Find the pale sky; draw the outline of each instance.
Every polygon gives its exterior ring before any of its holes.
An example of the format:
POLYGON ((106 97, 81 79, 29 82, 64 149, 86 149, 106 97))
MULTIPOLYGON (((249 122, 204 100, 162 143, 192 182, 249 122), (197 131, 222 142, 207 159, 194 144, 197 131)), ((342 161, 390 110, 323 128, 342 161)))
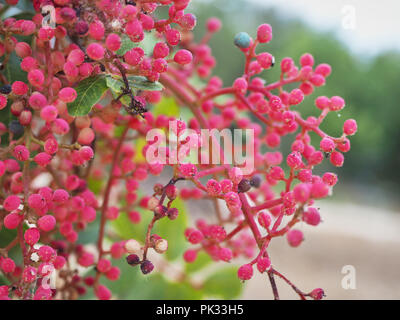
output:
POLYGON ((276 8, 281 15, 285 17, 296 17, 301 19, 317 30, 326 31, 335 31, 339 39, 343 40, 351 49, 357 53, 362 53, 368 55, 373 55, 381 51, 388 49, 400 49, 400 0, 248 0, 264 6, 276 8))

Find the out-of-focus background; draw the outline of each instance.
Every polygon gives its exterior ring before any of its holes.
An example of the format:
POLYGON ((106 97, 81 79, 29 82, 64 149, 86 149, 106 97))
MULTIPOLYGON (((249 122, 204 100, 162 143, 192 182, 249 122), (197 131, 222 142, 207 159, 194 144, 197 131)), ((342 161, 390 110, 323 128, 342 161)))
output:
MULTIPOLYGON (((346 99, 346 108, 338 114, 331 114, 322 128, 333 135, 340 135, 343 121, 349 117, 358 121, 358 133, 351 139, 352 149, 345 157, 345 166, 336 170, 340 182, 335 188, 333 198, 319 202, 324 223, 316 228, 304 226, 306 240, 303 245, 295 249, 288 247, 283 239, 274 243, 271 249, 271 256, 276 267, 304 290, 320 286, 325 288, 328 299, 400 299, 400 214, 399 210, 400 146, 400 21, 397 17, 400 7, 400 3, 389 0, 372 1, 350 0, 345 1, 291 0, 195 0, 189 10, 197 15, 196 35, 202 37, 206 17, 215 16, 222 20, 224 28, 211 39, 211 46, 218 62, 215 74, 219 75, 227 86, 243 72, 243 54, 234 47, 232 39, 237 32, 245 31, 254 37, 257 26, 262 23, 270 23, 273 29, 273 40, 262 48, 274 55, 278 64, 283 57, 289 56, 297 60, 305 52, 313 53, 316 63, 329 62, 333 71, 325 86, 317 89, 314 94, 306 98, 300 109, 307 115, 314 115, 318 111, 312 103, 317 95, 340 95, 346 99), (348 279, 353 275, 355 270, 354 282, 348 279)), ((262 299, 273 297, 266 276, 258 276, 247 284, 242 299, 262 299)), ((279 281, 278 285, 282 298, 298 298, 287 285, 279 281)), ((263 73, 266 80, 274 81, 279 75, 278 67, 263 73)))

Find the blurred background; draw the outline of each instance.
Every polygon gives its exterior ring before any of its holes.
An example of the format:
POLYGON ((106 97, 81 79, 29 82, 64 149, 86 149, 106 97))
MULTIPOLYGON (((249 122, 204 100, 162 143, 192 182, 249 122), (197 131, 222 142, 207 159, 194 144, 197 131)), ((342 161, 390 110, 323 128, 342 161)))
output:
MULTIPOLYGON (((400 111, 400 21, 397 16, 400 9, 400 3, 388 0, 373 1, 349 0, 322 1, 314 0, 197 0, 192 3, 190 11, 196 14, 198 23, 195 32, 198 39, 203 35, 205 22, 209 16, 220 17, 224 27, 211 39, 211 47, 218 63, 215 74, 220 76, 227 87, 243 72, 243 54, 234 47, 232 39, 237 32, 245 31, 254 37, 257 26, 262 23, 270 23, 273 29, 273 40, 262 48, 274 55, 278 64, 282 58, 290 55, 296 62, 304 52, 313 53, 316 63, 329 62, 333 71, 325 86, 316 89, 313 95, 307 97, 299 109, 305 115, 313 115, 318 112, 313 100, 320 95, 341 95, 346 101, 346 108, 339 113, 332 113, 323 124, 323 129, 332 135, 340 135, 343 122, 349 117, 358 121, 358 133, 351 139, 352 149, 345 157, 344 168, 335 168, 340 183, 335 187, 333 198, 319 202, 324 223, 316 229, 304 226, 307 241, 299 248, 293 249, 278 241, 272 245, 271 257, 275 266, 297 284, 300 288, 309 289, 320 286, 326 289, 328 299, 400 299, 400 217, 399 213, 400 111), (355 290, 341 282, 348 273, 346 265, 353 266, 355 271, 355 290)), ((248 283, 242 298, 247 299, 272 298, 267 278, 261 277, 248 283)), ((266 81, 275 81, 279 76, 279 68, 274 68, 262 74, 266 81)), ((283 298, 297 298, 284 283, 278 282, 283 298)))

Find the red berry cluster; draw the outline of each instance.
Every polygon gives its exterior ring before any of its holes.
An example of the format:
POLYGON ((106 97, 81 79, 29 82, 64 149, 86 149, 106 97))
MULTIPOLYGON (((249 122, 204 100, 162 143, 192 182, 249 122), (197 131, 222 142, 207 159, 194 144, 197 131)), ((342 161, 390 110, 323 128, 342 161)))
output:
MULTIPOLYGON (((1 73, 0 110, 9 110, 13 121, 0 121, 0 238, 5 229, 15 230, 15 236, 0 252, 0 269, 11 284, 0 288, 0 299, 37 299, 76 298, 92 287, 98 299, 110 299, 113 293, 101 282, 103 277, 117 282, 121 271, 110 260, 125 257, 128 264, 139 267, 144 275, 153 272, 154 266, 147 255, 150 249, 162 255, 173 244, 153 232, 153 227, 162 219, 175 220, 180 213, 173 205, 175 199, 210 199, 215 205, 216 219, 212 222, 200 219, 183 234, 192 247, 182 254, 187 263, 194 262, 199 251, 204 251, 215 261, 229 262, 241 256, 251 260, 238 269, 238 279, 252 279, 254 264, 260 273, 267 273, 277 299, 275 275, 290 284, 301 298, 322 299, 322 288, 304 294, 273 267, 267 250, 272 239, 285 235, 290 246, 297 247, 304 241, 303 233, 294 226, 301 222, 315 226, 322 220, 314 201, 330 195, 338 177, 332 172, 317 174, 312 170, 328 156, 333 167, 341 167, 350 145, 348 137, 358 130, 354 119, 344 121, 342 137, 331 137, 319 127, 329 112, 337 112, 344 108, 345 100, 338 96, 317 98, 314 105, 322 111, 318 117, 301 117, 299 104, 318 87, 324 85, 331 71, 329 64, 315 64, 312 54, 301 55, 298 66, 290 57, 280 60, 281 75, 277 82, 266 83, 259 74, 276 64, 273 54, 265 51, 257 53, 257 49, 272 40, 272 30, 269 24, 260 25, 254 38, 243 32, 234 38, 234 44, 242 51, 245 61, 243 74, 228 87, 212 73, 216 63, 208 43, 212 35, 222 27, 220 21, 214 17, 207 20, 205 36, 196 43, 191 32, 196 24, 196 16, 185 12, 190 0, 138 0, 133 2, 114 0, 79 1, 67 0, 33 0, 35 14, 31 20, 7 18, 0 25, 0 56, 5 67, 14 54, 20 59, 20 68, 26 75, 26 79, 11 80, 1 73), (165 147, 167 163, 146 163, 142 156, 155 141, 150 141, 140 150, 131 141, 145 137, 154 127, 168 132, 171 121, 176 121, 176 136, 183 136, 187 127, 200 135, 200 129, 222 129, 230 127, 253 130, 255 137, 254 171, 245 175, 240 165, 172 162, 170 147, 165 147), (103 77, 120 79, 121 87, 115 96, 109 90, 83 115, 74 115, 69 108, 77 101, 83 105, 82 92, 77 89, 82 82, 103 77), (140 223, 143 210, 153 215, 144 239, 115 239, 109 247, 105 242, 107 222, 117 219, 125 211, 131 223, 140 223), (188 107, 192 114, 186 121, 151 111, 163 96, 173 96, 181 107, 188 107), (79 235, 95 220, 100 220, 96 247, 79 244, 79 235), (152 191, 146 190, 141 183, 164 172, 165 167, 172 167, 172 177, 167 184, 155 184, 152 191), (147 82, 162 85, 164 90, 135 90, 129 76, 145 77, 147 82), (279 151, 281 138, 295 133, 290 153, 285 155, 279 151), (46 17, 43 7, 54 7, 54 27, 43 24, 46 17), (62 285, 58 288, 47 285, 48 276, 56 269, 62 285), (18 263, 9 254, 13 247, 19 247, 23 262, 18 263), (90 183, 93 179, 106 181, 101 190, 91 190, 90 183), (95 270, 95 276, 81 276, 76 266, 95 270), (157 19, 157 8, 168 6, 168 18, 157 19), (143 44, 151 36, 154 48, 146 53, 143 44), (192 188, 177 189, 181 180, 192 182, 192 188), (191 80, 198 76, 204 84, 195 86, 191 80), (312 145, 310 132, 319 143, 319 149, 312 145), (20 36, 31 37, 31 43, 18 40, 20 36)), ((177 147, 185 145, 190 139, 182 139, 177 147)), ((7 0, 9 5, 16 5, 19 0, 7 0)))

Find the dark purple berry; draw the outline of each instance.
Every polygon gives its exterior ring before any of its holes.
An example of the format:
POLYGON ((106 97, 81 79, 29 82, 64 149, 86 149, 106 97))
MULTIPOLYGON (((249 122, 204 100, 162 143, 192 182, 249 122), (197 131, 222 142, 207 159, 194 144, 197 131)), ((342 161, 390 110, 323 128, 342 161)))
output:
POLYGON ((256 175, 252 177, 250 181, 250 185, 256 188, 259 188, 261 184, 261 177, 257 175, 256 175))
POLYGON ((168 208, 167 215, 170 220, 174 220, 178 217, 179 213, 178 209, 176 208, 170 208, 169 210, 168 208))
POLYGON ((9 129, 13 134, 18 136, 23 134, 24 133, 24 129, 23 127, 18 120, 12 120, 9 124, 9 129))
POLYGON ((88 23, 82 20, 79 20, 75 25, 75 32, 80 35, 83 35, 87 33, 89 29, 88 23))
POLYGON ((134 266, 139 264, 140 262, 140 257, 135 254, 130 254, 130 255, 126 257, 126 260, 128 264, 134 266))
POLYGON ((147 274, 151 272, 152 272, 153 268, 154 270, 154 265, 148 260, 144 260, 146 261, 143 261, 140 267, 143 274, 147 274))
POLYGON ((9 94, 12 90, 12 89, 11 85, 5 85, 1 87, 0 88, 0 93, 5 94, 9 94))
POLYGON ((251 189, 251 185, 249 180, 247 179, 242 179, 238 185, 238 192, 243 193, 244 193, 250 190, 251 189))

